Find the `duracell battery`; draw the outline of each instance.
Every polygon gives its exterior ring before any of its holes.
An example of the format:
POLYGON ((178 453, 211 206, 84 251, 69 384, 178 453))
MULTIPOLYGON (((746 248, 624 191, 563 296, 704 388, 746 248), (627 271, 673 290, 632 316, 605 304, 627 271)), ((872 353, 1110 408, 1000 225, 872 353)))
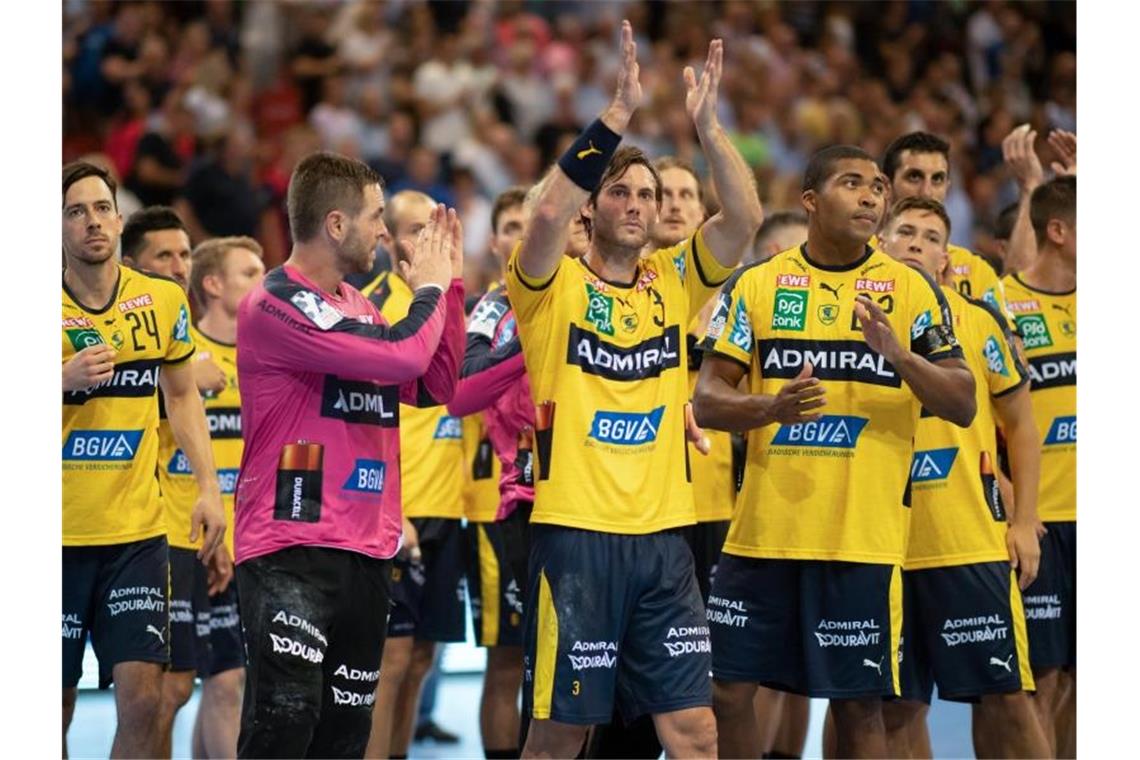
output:
POLYGON ((979 466, 984 497, 995 521, 1001 522, 1006 520, 998 481, 995 475, 991 458, 988 452, 984 451, 980 454, 979 466))
POLYGON ((276 495, 273 519, 306 522, 317 522, 320 518, 323 475, 323 444, 299 441, 282 447, 279 458, 276 482, 276 495))

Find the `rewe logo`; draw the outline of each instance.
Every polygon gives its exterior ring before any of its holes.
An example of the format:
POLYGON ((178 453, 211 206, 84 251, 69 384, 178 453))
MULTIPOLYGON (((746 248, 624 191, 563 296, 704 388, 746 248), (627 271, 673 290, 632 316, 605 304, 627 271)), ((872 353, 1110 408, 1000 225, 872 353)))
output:
POLYGON ((382 460, 357 459, 352 470, 342 488, 347 491, 352 491, 376 494, 382 493, 385 479, 386 465, 382 460))
POLYGON ((143 430, 75 430, 69 435, 63 447, 63 460, 68 461, 129 461, 133 460, 143 434, 143 430))
POLYGON ((823 415, 819 421, 782 425, 772 440, 773 445, 854 449, 861 432, 870 420, 866 418, 844 415, 823 415))
POLYGON ((445 439, 454 440, 458 440, 462 439, 462 424, 460 418, 448 415, 444 415, 439 420, 433 438, 437 440, 445 439))
POLYGON ((895 289, 895 280, 880 280, 865 278, 858 278, 855 283, 855 290, 860 292, 883 293, 893 292, 895 289))
POLYGON ((1012 673, 1011 666, 1011 661, 1013 656, 1012 652, 1005 661, 992 656, 989 659, 989 664, 1003 667, 1007 672, 1012 673))
POLYGON ((1044 441, 1044 445, 1056 445, 1077 444, 1077 416, 1068 416, 1058 417, 1053 420, 1047 435, 1044 441))
POLYGON ((647 413, 633 413, 597 411, 592 422, 589 437, 604 443, 627 446, 635 446, 650 443, 656 440, 665 408, 663 404, 647 413))
POLYGON ((958 447, 919 451, 915 452, 912 460, 911 475, 912 482, 916 483, 930 481, 943 480, 947 478, 951 470, 958 451, 958 447))
POLYGON ((810 275, 778 274, 776 280, 777 287, 793 287, 806 288, 810 287, 810 275))

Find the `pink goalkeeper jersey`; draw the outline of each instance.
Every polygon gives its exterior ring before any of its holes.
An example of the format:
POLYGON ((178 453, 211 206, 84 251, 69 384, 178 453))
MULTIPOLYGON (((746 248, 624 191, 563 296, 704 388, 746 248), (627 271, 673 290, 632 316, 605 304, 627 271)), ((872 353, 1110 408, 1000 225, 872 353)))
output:
POLYGON ((502 520, 513 512, 520 501, 534 502, 533 455, 533 433, 535 422, 535 409, 525 368, 514 315, 505 288, 500 283, 492 286, 473 310, 467 329, 467 344, 458 387, 448 407, 452 415, 463 416, 483 410, 487 434, 501 463, 500 503, 495 520, 502 520))
POLYGON ((317 546, 355 551, 377 558, 389 558, 397 551, 401 536, 399 460, 399 402, 428 407, 449 401, 454 391, 464 346, 463 281, 455 279, 445 294, 430 286, 417 291, 406 318, 389 327, 373 305, 348 283, 341 283, 338 295, 325 292, 290 266, 275 268, 241 303, 238 314, 238 366, 244 446, 235 503, 235 557, 236 563, 294 546, 317 546))

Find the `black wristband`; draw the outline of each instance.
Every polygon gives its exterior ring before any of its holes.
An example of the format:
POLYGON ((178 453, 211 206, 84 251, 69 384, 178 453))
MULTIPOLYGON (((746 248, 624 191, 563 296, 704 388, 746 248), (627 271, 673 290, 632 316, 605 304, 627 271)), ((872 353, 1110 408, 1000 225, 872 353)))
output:
POLYGON ((587 192, 592 193, 600 183, 611 158, 621 140, 621 136, 609 129, 599 118, 589 125, 558 161, 560 168, 574 183, 587 192))

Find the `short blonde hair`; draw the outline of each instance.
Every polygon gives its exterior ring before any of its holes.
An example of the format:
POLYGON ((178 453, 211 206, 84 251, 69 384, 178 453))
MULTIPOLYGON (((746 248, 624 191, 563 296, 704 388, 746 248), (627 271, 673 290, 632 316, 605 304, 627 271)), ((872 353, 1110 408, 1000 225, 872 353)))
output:
POLYGON ((230 236, 210 239, 199 244, 193 251, 190 284, 190 293, 199 309, 205 309, 209 301, 203 285, 205 277, 221 274, 225 260, 231 250, 240 248, 250 250, 260 258, 265 258, 262 246, 253 238, 246 236, 230 236))

